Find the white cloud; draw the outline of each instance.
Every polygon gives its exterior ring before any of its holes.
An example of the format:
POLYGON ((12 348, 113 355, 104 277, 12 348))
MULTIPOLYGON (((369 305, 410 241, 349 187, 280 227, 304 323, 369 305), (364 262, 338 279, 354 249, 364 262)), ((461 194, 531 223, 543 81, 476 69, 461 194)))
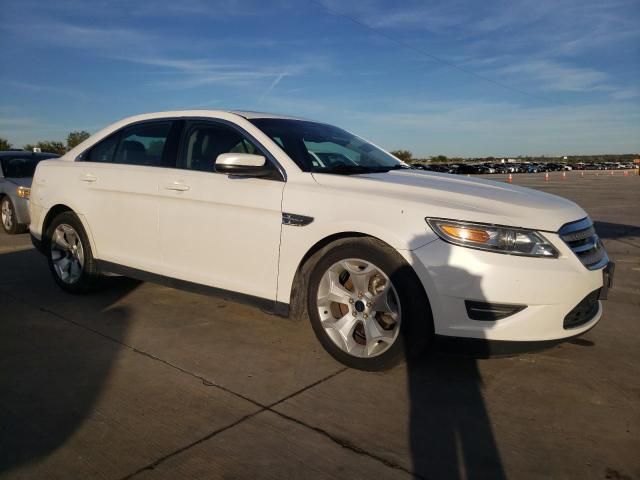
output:
POLYGON ((0 127, 4 129, 4 128, 8 127, 16 129, 17 128, 29 128, 36 124, 36 122, 33 118, 27 117, 22 117, 13 116, 5 118, 0 117, 0 127))
POLYGON ((115 59, 148 66, 156 66, 165 68, 174 73, 176 77, 158 81, 156 85, 169 88, 190 88, 213 84, 220 84, 234 86, 239 86, 270 81, 263 96, 273 90, 284 77, 304 74, 311 71, 328 69, 328 62, 324 59, 313 58, 289 64, 270 64, 258 65, 254 62, 248 63, 234 63, 216 62, 206 59, 176 58, 144 57, 111 57, 115 59))
POLYGON ((578 67, 569 67, 553 61, 541 59, 515 63, 495 70, 496 74, 514 77, 529 84, 537 84, 543 90, 578 92, 612 90, 608 84, 610 77, 607 73, 590 68, 578 67))
MULTIPOLYGON (((56 122, 47 122, 34 117, 24 117, 13 116, 9 117, 0 117, 0 136, 7 137, 16 148, 21 145, 31 143, 51 137, 55 139, 61 139, 71 131, 81 129, 79 128, 65 127, 56 122)), ((82 129, 87 130, 89 126, 82 126, 82 129)))
POLYGON ((77 89, 66 88, 20 81, 0 81, 0 83, 11 87, 32 92, 39 95, 46 95, 65 96, 73 98, 75 100, 86 100, 90 97, 77 89))
POLYGON ((284 0, 272 0, 268 3, 258 0, 147 0, 133 2, 129 0, 57 0, 53 2, 44 2, 40 0, 22 0, 14 5, 6 4, 5 9, 8 13, 28 11, 41 13, 46 17, 52 14, 93 16, 107 20, 119 17, 167 17, 184 16, 217 17, 224 18, 263 15, 273 12, 274 8, 286 8, 291 6, 291 2, 284 0))
MULTIPOLYGON (((631 88, 622 88, 612 92, 611 96, 616 100, 628 100, 640 97, 640 88, 629 87, 631 88)), ((640 105, 638 105, 639 110, 640 109, 640 105)), ((639 134, 640 136, 640 131, 639 134)))
POLYGON ((288 75, 287 73, 283 72, 274 79, 273 81, 267 88, 261 96, 259 100, 260 101, 261 101, 274 90, 279 83, 288 75))
POLYGON ((635 105, 600 103, 581 105, 551 105, 534 107, 506 102, 424 101, 417 105, 413 99, 396 99, 389 102, 388 110, 377 113, 353 113, 345 119, 355 126, 355 131, 391 149, 407 148, 419 156, 442 154, 453 156, 509 156, 523 154, 548 154, 627 153, 640 151, 640 111, 635 105))
POLYGON ((93 27, 83 26, 51 20, 44 20, 35 18, 26 32, 22 24, 4 24, 0 28, 11 33, 22 43, 49 47, 53 46, 85 50, 100 54, 107 52, 114 52, 131 51, 148 54, 154 51, 156 45, 161 45, 162 38, 140 30, 128 28, 107 26, 101 27, 93 27), (37 31, 38 35, 31 35, 31 31, 37 31))
POLYGON ((436 32, 451 28, 469 20, 468 11, 456 0, 431 2, 427 6, 422 2, 401 2, 391 5, 378 0, 365 0, 357 2, 346 2, 339 0, 321 0, 320 2, 330 12, 352 18, 373 28, 409 28, 419 30, 427 30, 436 32))

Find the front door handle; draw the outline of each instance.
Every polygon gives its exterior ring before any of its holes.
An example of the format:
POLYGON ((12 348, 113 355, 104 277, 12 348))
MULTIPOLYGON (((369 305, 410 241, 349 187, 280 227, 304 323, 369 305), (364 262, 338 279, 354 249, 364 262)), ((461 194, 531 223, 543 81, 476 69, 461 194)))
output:
POLYGON ((174 182, 170 184, 167 184, 165 187, 166 190, 181 191, 188 191, 191 187, 187 185, 186 184, 178 182, 174 182))
POLYGON ((85 174, 80 176, 80 180, 84 182, 92 183, 96 181, 97 179, 97 177, 91 174, 85 174))

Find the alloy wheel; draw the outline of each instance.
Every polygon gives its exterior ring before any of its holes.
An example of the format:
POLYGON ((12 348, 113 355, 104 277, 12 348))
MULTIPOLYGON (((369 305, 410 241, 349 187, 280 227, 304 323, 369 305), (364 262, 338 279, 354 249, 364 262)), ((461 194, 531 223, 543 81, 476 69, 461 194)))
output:
POLYGON ((352 356, 363 358, 375 357, 387 351, 396 341, 400 331, 401 313, 397 292, 388 276, 378 267, 372 263, 364 260, 351 258, 342 260, 332 265, 322 276, 317 293, 317 306, 322 326, 329 337, 340 349, 352 356))
POLYGON ((1 210, 1 217, 3 225, 6 230, 11 230, 13 223, 13 212, 11 203, 8 199, 4 199, 0 208, 1 210))
POLYGON ((55 272, 62 282, 69 284, 74 284, 79 280, 82 274, 84 263, 84 249, 80 237, 73 227, 67 224, 61 224, 56 227, 53 233, 51 240, 51 258, 55 272))

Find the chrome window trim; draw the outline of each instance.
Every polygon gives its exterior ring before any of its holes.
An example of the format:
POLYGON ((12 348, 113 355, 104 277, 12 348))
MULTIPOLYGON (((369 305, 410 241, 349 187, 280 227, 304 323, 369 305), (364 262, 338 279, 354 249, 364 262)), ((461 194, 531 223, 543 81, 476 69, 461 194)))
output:
MULTIPOLYGON (((112 132, 108 135, 88 147, 74 158, 73 162, 88 162, 83 158, 86 153, 97 145, 106 140, 114 135, 120 135, 125 129, 147 123, 161 121, 177 121, 184 120, 185 122, 194 121, 199 121, 217 123, 223 124, 236 130, 244 136, 251 140, 261 150, 265 153, 267 160, 271 162, 282 177, 280 181, 287 182, 287 176, 285 168, 280 164, 272 153, 260 142, 252 135, 239 125, 231 121, 215 117, 193 116, 185 116, 183 117, 162 117, 151 119, 147 119, 130 123, 112 132)), ((176 167, 161 167, 168 168, 182 169, 178 167, 178 159, 176 156, 176 167)), ((180 148, 183 138, 184 130, 179 141, 180 148)), ((113 162, 103 162, 105 163, 114 164, 113 162)), ((181 153, 179 147, 178 155, 181 153)))

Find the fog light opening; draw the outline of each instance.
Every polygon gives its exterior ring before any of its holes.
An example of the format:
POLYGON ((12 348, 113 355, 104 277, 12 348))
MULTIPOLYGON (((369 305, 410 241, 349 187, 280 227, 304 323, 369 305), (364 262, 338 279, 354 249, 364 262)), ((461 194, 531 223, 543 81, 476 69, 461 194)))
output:
POLYGON ((493 321, 502 319, 510 316, 523 310, 528 307, 525 305, 521 305, 499 304, 468 300, 466 300, 465 304, 468 317, 473 320, 488 321, 493 321))

